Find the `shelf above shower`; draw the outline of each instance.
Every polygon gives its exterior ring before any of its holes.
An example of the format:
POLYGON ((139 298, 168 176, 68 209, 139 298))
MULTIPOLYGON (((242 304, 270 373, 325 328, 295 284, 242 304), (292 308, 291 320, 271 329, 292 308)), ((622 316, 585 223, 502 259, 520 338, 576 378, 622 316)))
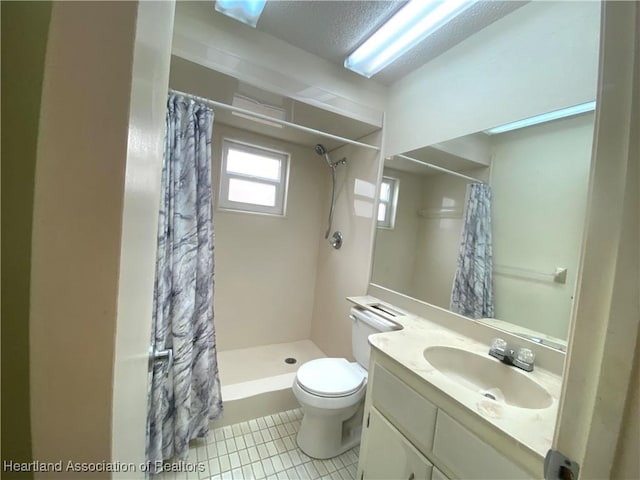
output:
POLYGON ((242 82, 237 79, 178 57, 172 56, 170 88, 210 101, 215 113, 215 121, 226 125, 293 143, 312 147, 321 140, 329 152, 347 143, 358 144, 362 148, 378 149, 379 138, 374 141, 366 140, 369 136, 379 131, 380 127, 271 92, 266 91, 242 82), (193 77, 201 79, 195 86, 192 81, 193 77))

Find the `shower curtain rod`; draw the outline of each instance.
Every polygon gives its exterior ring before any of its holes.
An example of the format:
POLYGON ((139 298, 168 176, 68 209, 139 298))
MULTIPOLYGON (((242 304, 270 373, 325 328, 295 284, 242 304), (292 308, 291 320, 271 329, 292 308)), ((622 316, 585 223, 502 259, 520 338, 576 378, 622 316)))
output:
POLYGON ((379 151, 381 148, 375 146, 353 140, 335 135, 315 129, 272 117, 245 109, 237 107, 213 100, 173 89, 169 89, 169 92, 177 95, 181 95, 206 104, 226 110, 234 111, 246 115, 303 131, 309 133, 319 135, 323 137, 339 141, 352 145, 379 151))
POLYGON ((435 170, 465 179, 471 181, 479 183, 486 184, 487 182, 481 180, 476 178, 465 175, 455 171, 451 170, 435 165, 404 155, 395 155, 393 156, 414 162, 435 170))

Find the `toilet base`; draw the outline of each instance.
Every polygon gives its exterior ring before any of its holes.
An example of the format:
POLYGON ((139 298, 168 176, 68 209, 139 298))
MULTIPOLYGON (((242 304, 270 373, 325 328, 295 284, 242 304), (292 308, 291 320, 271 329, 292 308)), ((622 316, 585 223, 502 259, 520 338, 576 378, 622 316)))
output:
POLYGON ((318 459, 326 459, 335 457, 356 446, 360 443, 364 405, 363 400, 358 403, 339 412, 303 405, 302 407, 304 415, 300 429, 297 435, 297 444, 304 453, 310 457, 318 459))

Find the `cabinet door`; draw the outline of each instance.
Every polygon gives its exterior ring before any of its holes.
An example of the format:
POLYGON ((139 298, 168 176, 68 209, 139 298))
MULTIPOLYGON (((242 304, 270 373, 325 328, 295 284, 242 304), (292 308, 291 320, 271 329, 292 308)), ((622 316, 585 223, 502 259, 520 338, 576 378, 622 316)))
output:
POLYGON ((433 468, 431 480, 449 480, 443 473, 434 466, 433 468))
POLYGON ((442 463, 458 478, 470 480, 477 479, 507 480, 526 479, 531 479, 532 476, 515 463, 454 420, 441 410, 438 411, 433 451, 438 464, 442 463))
POLYGON ((417 449, 400 434, 374 407, 370 409, 369 426, 366 432, 367 438, 366 452, 360 452, 363 457, 362 465, 363 479, 398 480, 430 480, 432 467, 428 460, 419 453, 417 449))

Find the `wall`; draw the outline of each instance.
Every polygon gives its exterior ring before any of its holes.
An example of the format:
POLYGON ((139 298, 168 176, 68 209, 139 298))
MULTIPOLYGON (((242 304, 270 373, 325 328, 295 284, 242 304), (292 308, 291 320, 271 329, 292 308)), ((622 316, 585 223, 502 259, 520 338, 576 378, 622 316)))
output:
MULTIPOLYGON (((351 305, 344 297, 362 295, 366 293, 370 277, 373 240, 375 229, 375 203, 378 190, 376 186, 382 174, 380 157, 378 152, 360 147, 344 146, 331 153, 333 159, 347 157, 348 165, 338 168, 338 191, 332 231, 340 230, 344 236, 344 244, 340 250, 334 250, 323 236, 318 238, 319 248, 311 334, 312 341, 329 356, 335 356, 351 358, 351 323, 348 317, 351 305)), ((377 133, 360 140, 366 143, 379 144, 381 134, 377 133)), ((323 214, 328 214, 328 203, 323 214)))
POLYGON ((496 273, 494 279, 496 317, 562 339, 567 338, 577 274, 584 223, 593 133, 594 114, 585 114, 577 117, 559 120, 493 136, 493 157, 491 169, 491 182, 493 193, 493 217, 494 263, 498 266, 516 267, 543 272, 554 272, 556 267, 568 268, 566 283, 562 284, 549 281, 533 281, 496 273))
POLYGON ((324 210, 331 195, 325 180, 331 176, 324 160, 316 155, 312 148, 288 143, 219 124, 214 123, 213 133, 214 191, 218 192, 222 142, 225 137, 291 153, 286 216, 282 217, 225 211, 216 208, 214 213, 216 274, 215 307, 216 335, 219 349, 224 350, 300 340, 310 338, 319 243, 318 239, 323 236, 325 221, 324 210))
MULTIPOLYGON (((419 247, 416 252, 411 295, 443 308, 449 308, 454 275, 456 270, 462 226, 462 213, 464 209, 467 181, 448 174, 438 174, 424 177, 422 183, 422 208, 427 210, 436 211, 443 208, 451 208, 456 211, 455 218, 421 218, 421 226, 419 234, 419 247)), ((475 172, 464 172, 471 176, 476 176, 475 172)))
POLYGON ((593 100, 596 94, 600 6, 599 2, 531 2, 479 32, 392 85, 389 94, 389 106, 386 119, 385 156, 454 138, 543 112, 593 100))
POLYGON ((418 234, 420 227, 420 220, 417 214, 422 202, 422 181, 421 176, 385 167, 383 175, 399 179, 399 185, 395 225, 393 229, 376 228, 375 249, 373 264, 372 282, 383 285, 396 291, 407 292, 412 291, 412 274, 415 263, 415 254, 418 244, 418 234))
MULTIPOLYGON (((141 284, 135 283, 135 272, 120 268, 121 254, 140 255, 131 266, 132 270, 142 264, 148 273, 150 257, 154 257, 154 246, 139 245, 124 228, 137 216, 152 218, 134 232, 154 237, 158 204, 146 188, 158 177, 158 144, 153 141, 162 138, 160 118, 164 115, 168 68, 151 68, 146 78, 139 62, 155 56, 149 51, 168 44, 161 32, 171 35, 166 23, 172 4, 140 6, 136 3, 57 3, 53 6, 45 67, 36 170, 33 227, 30 331, 31 351, 31 420, 34 458, 43 461, 103 462, 113 459, 112 443, 120 440, 117 421, 122 398, 114 394, 114 376, 128 358, 116 358, 116 327, 128 327, 131 321, 143 326, 138 331, 149 340, 150 318, 137 317, 140 304, 150 311, 153 276, 141 284), (120 283, 134 280, 135 290, 123 296, 120 283), (152 46, 145 44, 151 37, 159 43, 152 46), (147 17, 153 12, 165 12, 163 16, 147 17), (121 246, 128 238, 135 244, 121 246), (127 177, 134 172, 141 177, 127 177)), ((144 423, 145 402, 137 394, 146 387, 145 379, 138 378, 137 391, 130 392, 128 409, 134 409, 132 430, 144 423)), ((63 471, 57 474, 36 474, 44 478, 111 478, 111 474, 63 471)), ((137 431, 136 449, 128 458, 144 450, 143 431, 137 431)), ((146 349, 133 362, 138 365, 147 361, 146 349)), ((160 62, 169 60, 169 51, 154 58, 160 62)))
MULTIPOLYGON (((32 216, 37 139, 45 54, 51 9, 50 2, 1 2, 2 28, 2 182, 2 405, 2 461, 9 460, 20 462, 31 462, 30 396, 29 387, 29 310, 32 216)), ((14 473, 13 478, 32 478, 30 473, 14 473)))

